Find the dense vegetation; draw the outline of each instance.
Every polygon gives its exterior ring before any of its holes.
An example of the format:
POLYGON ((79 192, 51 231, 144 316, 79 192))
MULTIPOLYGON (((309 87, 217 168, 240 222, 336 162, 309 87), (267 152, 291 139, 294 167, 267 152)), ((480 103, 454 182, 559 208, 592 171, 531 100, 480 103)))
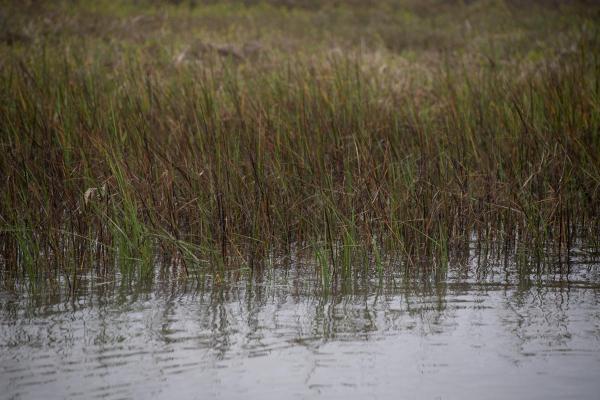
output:
POLYGON ((111 274, 118 271, 137 277, 148 276, 156 264, 169 265, 183 275, 211 268, 226 269, 256 266, 278 254, 290 254, 303 247, 315 256, 325 284, 358 264, 363 268, 382 269, 384 256, 392 254, 407 268, 443 269, 448 257, 466 242, 501 243, 527 259, 569 251, 574 247, 598 249, 600 228, 600 6, 575 2, 443 1, 369 1, 171 2, 121 1, 2 2, 0 20, 0 268, 5 284, 26 275, 32 282, 66 280, 70 285, 80 273, 111 274))

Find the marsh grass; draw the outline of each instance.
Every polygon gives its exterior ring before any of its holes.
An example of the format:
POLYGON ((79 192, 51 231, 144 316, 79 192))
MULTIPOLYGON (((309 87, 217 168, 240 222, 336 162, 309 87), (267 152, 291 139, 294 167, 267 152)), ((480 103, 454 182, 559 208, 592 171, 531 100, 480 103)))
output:
POLYGON ((575 247, 598 250, 600 199, 600 77, 598 7, 580 4, 552 6, 542 2, 525 6, 503 1, 475 2, 469 5, 447 2, 374 2, 367 7, 356 4, 295 7, 274 2, 245 5, 236 2, 180 4, 79 1, 74 3, 6 4, 0 68, 0 173, 3 183, 0 205, 2 274, 5 284, 27 275, 29 282, 67 282, 73 288, 79 273, 122 274, 134 279, 151 278, 157 262, 184 276, 262 266, 272 254, 285 254, 309 242, 324 287, 335 287, 373 270, 383 278, 386 265, 443 274, 451 257, 466 243, 476 242, 484 249, 497 242, 528 272, 549 254, 567 254, 575 247))

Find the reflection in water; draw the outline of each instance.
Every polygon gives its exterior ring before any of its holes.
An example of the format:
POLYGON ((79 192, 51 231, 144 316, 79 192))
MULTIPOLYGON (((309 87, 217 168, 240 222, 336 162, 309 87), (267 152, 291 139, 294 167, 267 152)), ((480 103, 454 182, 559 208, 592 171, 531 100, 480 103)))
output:
POLYGON ((183 398, 306 398, 322 396, 328 398, 596 398, 600 387, 598 376, 600 369, 600 283, 594 264, 573 264, 569 275, 548 275, 524 282, 499 266, 459 265, 441 279, 428 280, 419 276, 356 277, 349 290, 323 294, 319 280, 309 267, 266 269, 242 280, 213 283, 211 277, 187 285, 171 280, 156 280, 152 286, 139 288, 113 282, 97 285, 76 299, 25 297, 0 291, 0 398, 136 397, 183 398))

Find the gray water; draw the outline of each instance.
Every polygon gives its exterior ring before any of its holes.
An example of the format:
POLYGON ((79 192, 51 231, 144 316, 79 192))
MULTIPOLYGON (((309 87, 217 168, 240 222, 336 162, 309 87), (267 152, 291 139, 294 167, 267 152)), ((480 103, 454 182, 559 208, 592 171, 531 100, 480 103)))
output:
POLYGON ((119 281, 97 282, 77 296, 55 295, 37 296, 0 290, 0 399, 94 398, 271 399, 293 398, 394 399, 600 399, 600 267, 596 264, 574 263, 565 271, 515 277, 515 273, 501 269, 483 274, 471 265, 451 267, 441 280, 418 276, 355 277, 342 288, 324 293, 316 274, 306 267, 271 268, 240 277, 216 278, 209 275, 200 283, 156 278, 151 285, 129 285, 119 281))

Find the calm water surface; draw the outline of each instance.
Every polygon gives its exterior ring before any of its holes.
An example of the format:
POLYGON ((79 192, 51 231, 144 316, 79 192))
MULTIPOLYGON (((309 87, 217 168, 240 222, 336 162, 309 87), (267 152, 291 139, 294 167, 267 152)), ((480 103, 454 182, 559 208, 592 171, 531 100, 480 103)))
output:
POLYGON ((94 398, 271 399, 293 398, 396 399, 599 399, 600 391, 600 265, 575 262, 568 273, 514 279, 505 270, 483 275, 472 267, 452 269, 440 280, 387 277, 384 283, 375 277, 353 279, 344 289, 324 295, 313 272, 299 267, 271 269, 224 285, 208 278, 204 285, 177 283, 158 279, 149 287, 142 288, 108 282, 75 298, 23 296, 0 290, 0 398, 13 399, 94 398))

